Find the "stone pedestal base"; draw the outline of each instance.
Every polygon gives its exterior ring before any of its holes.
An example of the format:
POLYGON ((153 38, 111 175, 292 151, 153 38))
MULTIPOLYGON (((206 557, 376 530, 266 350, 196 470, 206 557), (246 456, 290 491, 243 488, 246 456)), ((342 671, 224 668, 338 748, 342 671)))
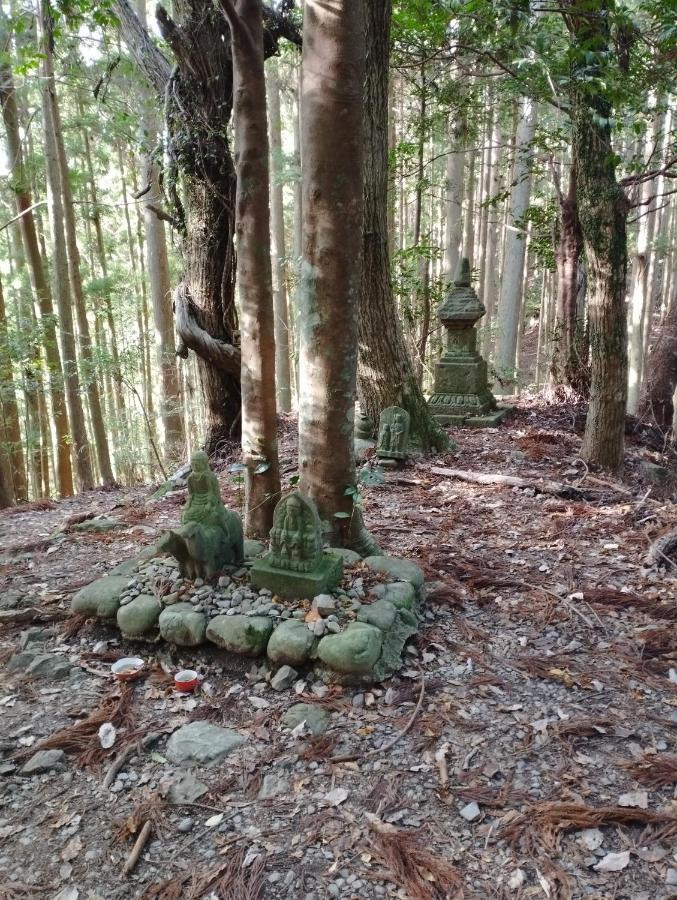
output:
POLYGON ((433 416, 439 424, 444 426, 453 425, 461 427, 496 427, 506 418, 514 412, 514 407, 498 407, 481 414, 460 413, 456 411, 446 411, 442 408, 434 409, 433 416))
POLYGON ((330 592, 339 582, 343 573, 343 559, 331 553, 323 553, 313 569, 307 573, 278 568, 270 564, 267 557, 255 560, 251 570, 251 584, 257 588, 267 588, 280 597, 310 599, 321 593, 330 592))

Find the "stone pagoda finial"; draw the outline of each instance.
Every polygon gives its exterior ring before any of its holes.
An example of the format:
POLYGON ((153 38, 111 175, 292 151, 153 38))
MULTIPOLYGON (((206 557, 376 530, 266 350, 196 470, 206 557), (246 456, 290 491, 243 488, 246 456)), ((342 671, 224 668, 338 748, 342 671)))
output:
POLYGON ((452 286, 436 313, 445 329, 445 347, 435 370, 434 392, 429 402, 434 417, 442 424, 494 425, 509 411, 497 409, 496 402, 488 386, 487 365, 476 349, 477 336, 475 324, 485 313, 485 308, 471 284, 471 269, 468 257, 464 257, 460 260, 452 286))
POLYGON ((462 257, 459 261, 454 279, 454 285, 462 287, 471 285, 471 269, 470 262, 468 257, 462 257))

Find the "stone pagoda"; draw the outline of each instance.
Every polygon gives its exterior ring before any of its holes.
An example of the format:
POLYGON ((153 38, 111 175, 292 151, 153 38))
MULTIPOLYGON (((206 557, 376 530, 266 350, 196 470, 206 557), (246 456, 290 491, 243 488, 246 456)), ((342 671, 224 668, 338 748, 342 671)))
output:
POLYGON ((464 257, 461 261, 452 287, 437 311, 437 315, 446 331, 445 346, 435 369, 434 392, 429 401, 431 411, 435 419, 442 425, 489 426, 496 425, 510 412, 510 408, 499 408, 488 386, 487 363, 476 350, 477 336, 475 324, 485 313, 485 309, 471 285, 470 261, 464 257))

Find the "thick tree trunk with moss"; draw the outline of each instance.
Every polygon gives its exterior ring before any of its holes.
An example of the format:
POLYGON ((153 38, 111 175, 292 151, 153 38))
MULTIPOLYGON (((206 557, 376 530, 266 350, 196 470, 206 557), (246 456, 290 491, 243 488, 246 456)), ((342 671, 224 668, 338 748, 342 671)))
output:
POLYGON ((557 292, 555 321, 552 335, 553 353, 550 372, 551 385, 555 391, 573 391, 575 395, 586 398, 589 394, 590 373, 588 359, 587 333, 584 321, 578 311, 578 280, 579 264, 583 246, 583 236, 578 215, 576 174, 572 165, 566 195, 561 191, 557 181, 560 209, 555 255, 557 270, 557 292))
POLYGON ((362 548, 363 529, 359 510, 355 507, 354 422, 361 267, 364 45, 363 20, 364 9, 361 0, 305 0, 301 111, 302 115, 303 245, 300 300, 299 429, 300 488, 316 502, 330 544, 371 550, 368 540, 362 548))
POLYGON ((449 441, 430 414, 405 344, 392 290, 388 240, 388 72, 392 0, 370 0, 365 11, 366 68, 364 90, 364 206, 363 261, 359 315, 358 393, 362 411, 377 423, 381 410, 393 405, 401 406, 410 413, 412 434, 417 436, 424 450, 444 448, 449 441))
POLYGON ((266 112, 266 91, 264 70, 262 11, 260 0, 221 0, 221 5, 230 27, 233 59, 233 84, 237 185, 236 226, 237 242, 237 274, 240 286, 241 339, 242 443, 246 493, 245 532, 252 537, 267 538, 272 527, 274 510, 280 496, 275 389, 275 345, 270 238, 268 147, 266 112))
POLYGON ((589 53, 595 53, 601 61, 609 49, 608 0, 590 0, 581 16, 572 13, 568 21, 586 78, 577 79, 572 108, 573 131, 572 148, 577 180, 578 206, 588 269, 589 325, 591 356, 591 391, 582 450, 585 459, 611 471, 618 471, 623 467, 625 416, 627 392, 627 328, 625 302, 627 256, 626 233, 627 201, 616 179, 616 164, 611 139, 611 103, 598 86, 598 80, 590 78, 589 53))
MULTIPOLYGON (((159 27, 176 60, 174 69, 154 43, 127 0, 114 0, 113 7, 120 20, 122 34, 127 46, 165 106, 169 164, 164 183, 173 205, 176 223, 184 238, 185 277, 174 295, 175 317, 179 354, 185 358, 190 350, 196 352, 207 409, 208 431, 204 445, 208 453, 217 453, 240 438, 240 349, 236 345, 237 319, 234 302, 235 260, 234 250, 235 174, 227 131, 232 109, 232 67, 229 28, 220 11, 210 0, 187 0, 179 5, 180 21, 175 21, 161 5, 156 9, 159 27)), ((269 55, 276 51, 279 36, 298 42, 301 37, 282 14, 265 7, 264 54, 269 55)))

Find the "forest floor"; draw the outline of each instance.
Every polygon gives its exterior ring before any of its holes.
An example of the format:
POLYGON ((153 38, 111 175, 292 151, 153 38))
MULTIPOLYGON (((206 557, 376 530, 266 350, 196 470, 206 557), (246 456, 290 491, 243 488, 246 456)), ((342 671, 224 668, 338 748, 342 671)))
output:
MULTIPOLYGON (((70 619, 57 620, 47 651, 72 663, 74 672, 65 680, 34 679, 5 668, 27 624, 0 625, 0 898, 57 898, 61 900, 218 897, 224 900, 358 898, 601 898, 661 900, 677 896, 677 560, 663 559, 664 568, 644 565, 652 539, 677 526, 676 495, 662 496, 638 474, 641 460, 667 461, 638 440, 628 440, 626 476, 621 480, 592 474, 578 458, 580 440, 571 411, 522 399, 519 412, 498 430, 455 430, 459 451, 414 460, 383 485, 364 489, 365 519, 385 550, 421 564, 429 580, 421 629, 398 676, 368 692, 306 684, 304 692, 274 692, 257 666, 234 669, 222 655, 172 653, 165 645, 124 643, 114 629, 70 619), (108 789, 101 782, 117 753, 143 736, 200 718, 235 728, 248 741, 216 767, 194 771, 209 791, 190 805, 171 805, 164 795, 177 773, 163 756, 164 736, 151 748, 135 750, 108 789), (330 727, 321 737, 293 736, 278 725, 284 710, 303 699, 331 712, 330 727), (565 483, 565 497, 531 488, 467 483, 432 470, 441 467, 565 483), (49 738, 69 755, 65 769, 27 777, 19 768, 49 738), (148 677, 121 689, 106 674, 111 659, 140 652, 148 662, 148 677), (200 694, 177 696, 166 673, 182 661, 206 674, 200 694), (150 822, 150 838, 129 876, 122 871, 143 822, 150 822), (112 750, 99 747, 98 725, 112 718, 118 735, 112 750), (331 762, 330 756, 359 754, 353 762, 331 762)), ((34 607, 57 618, 77 589, 154 540, 165 526, 179 521, 182 493, 154 501, 148 486, 97 493, 0 515, 0 611, 34 607), (105 533, 77 532, 72 523, 89 512, 114 517, 120 526, 105 533)), ((295 472, 292 423, 288 420, 282 467, 287 479, 295 472)), ((223 472, 223 498, 237 508, 239 490, 223 472)))

